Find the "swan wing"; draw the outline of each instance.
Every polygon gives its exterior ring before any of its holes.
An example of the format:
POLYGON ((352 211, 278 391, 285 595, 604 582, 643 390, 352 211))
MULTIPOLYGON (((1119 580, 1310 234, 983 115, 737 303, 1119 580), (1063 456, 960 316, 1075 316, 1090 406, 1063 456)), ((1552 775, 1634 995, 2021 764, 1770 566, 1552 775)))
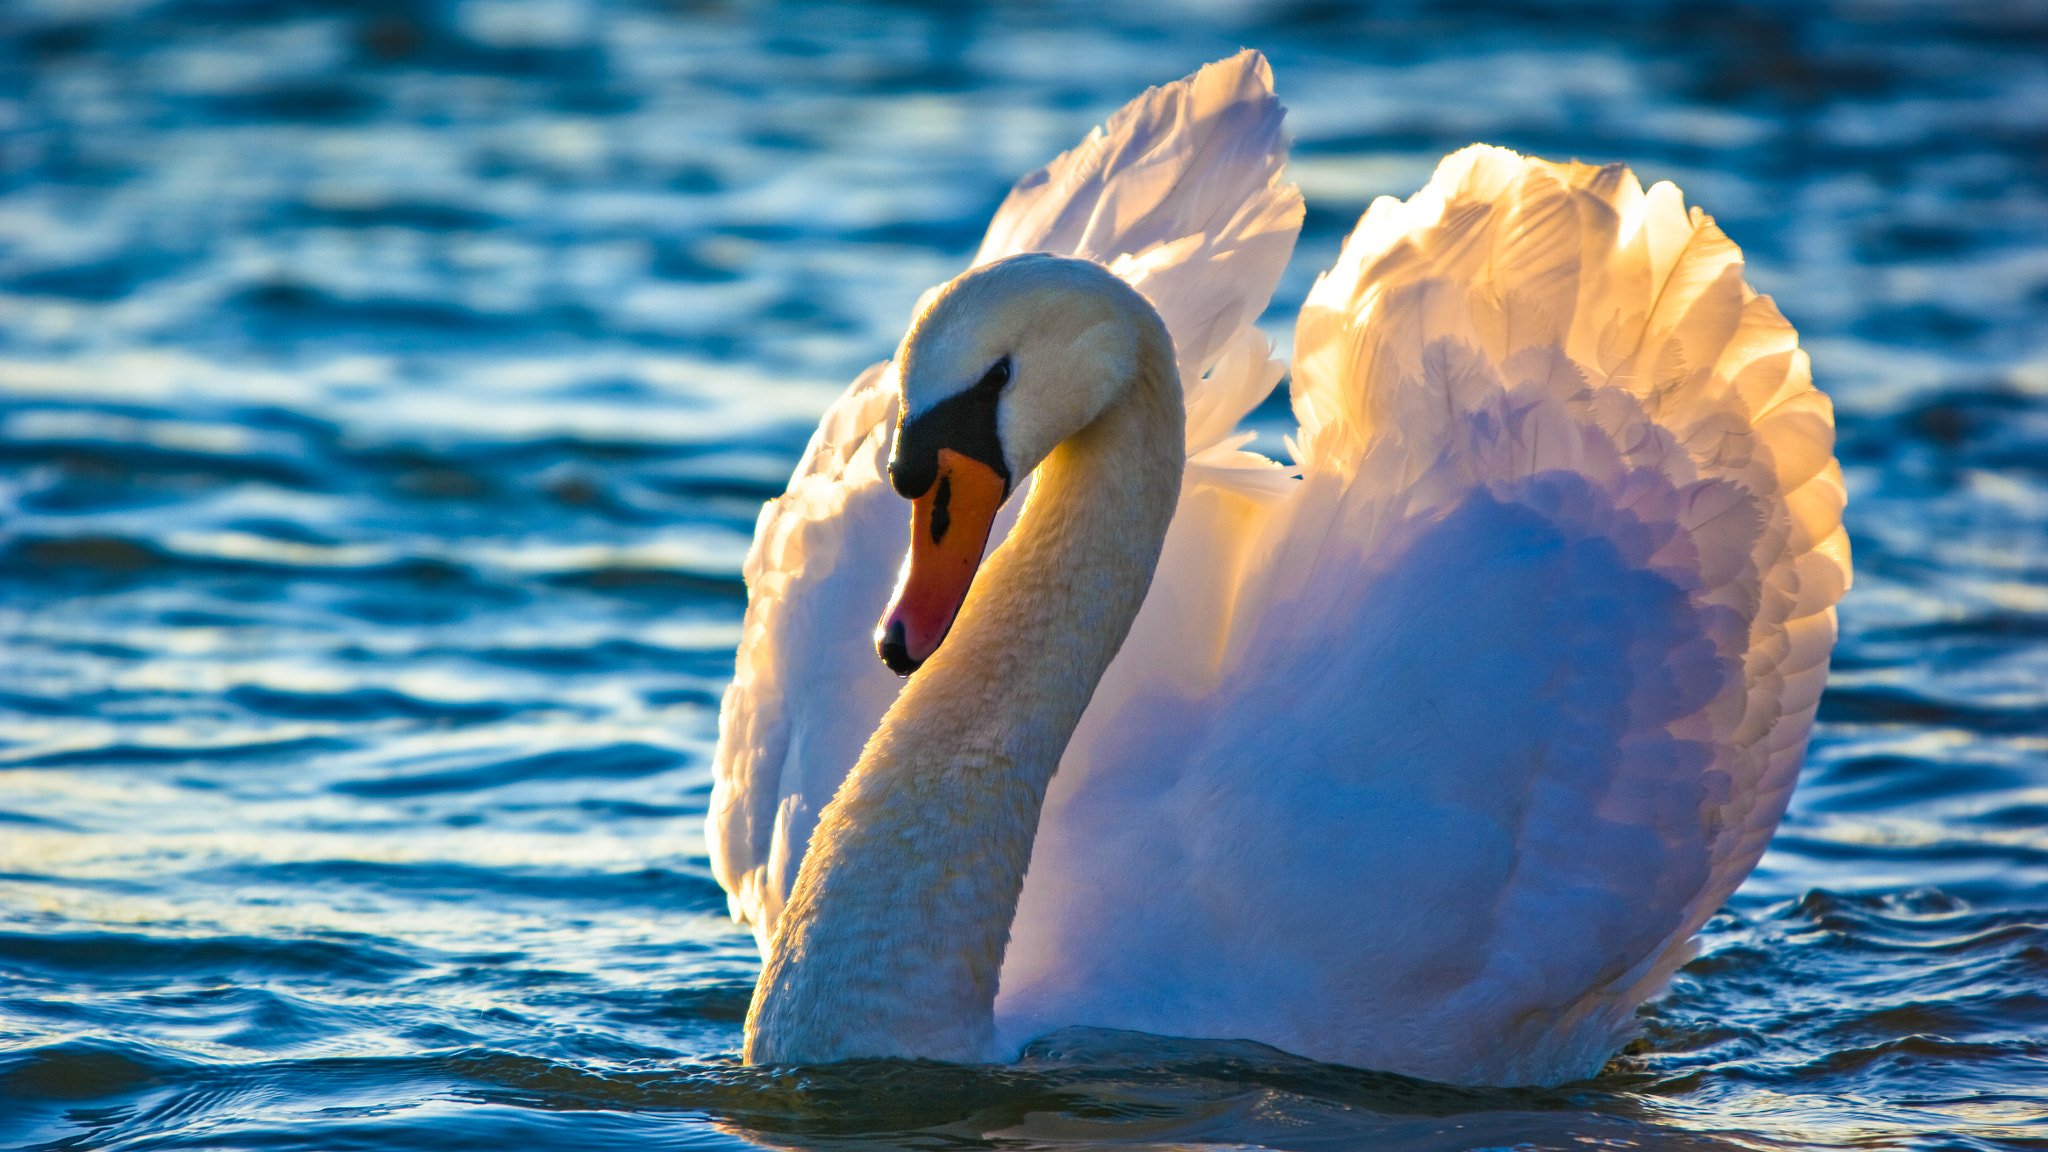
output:
MULTIPOLYGON (((884 478, 896 412, 896 379, 886 363, 870 367, 825 414, 784 495, 764 505, 745 567, 749 599, 732 683, 723 703, 707 831, 710 862, 735 918, 751 925, 765 952, 817 820, 900 687, 873 650, 872 631, 892 589, 907 541, 907 510, 884 478)), ((1271 486, 1280 472, 1225 437, 1271 389, 1284 370, 1250 322, 1263 310, 1292 250, 1303 213, 1299 191, 1280 179, 1286 149, 1269 67, 1259 53, 1247 51, 1139 96, 1075 148, 1019 181, 994 218, 976 264, 1029 250, 1084 257, 1113 267, 1158 307, 1174 336, 1189 406, 1189 448, 1205 469, 1271 486)), ((999 543, 1024 501, 1012 498, 994 533, 999 543)))
POLYGON ((1245 50, 1177 82, 1150 89, 1125 106, 1075 148, 1017 183, 999 211, 975 260, 976 266, 1020 252, 1040 251, 1094 260, 1121 275, 1152 302, 1172 334, 1187 401, 1190 454, 1219 443, 1272 387, 1256 387, 1262 373, 1211 372, 1229 349, 1253 347, 1246 330, 1265 308, 1296 242, 1304 210, 1299 190, 1281 179, 1287 151, 1282 133, 1283 107, 1273 92, 1270 68, 1259 52, 1245 50))
POLYGON ((817 818, 898 689, 897 679, 876 659, 870 633, 885 606, 902 552, 902 502, 887 485, 885 471, 898 397, 894 372, 886 362, 865 370, 826 412, 783 494, 763 505, 743 572, 750 594, 732 680, 723 702, 706 836, 713 874, 726 889, 733 918, 751 925, 765 950, 817 818))
POLYGON ((1690 936, 1752 869, 1785 807, 1815 711, 1849 567, 1830 409, 1776 306, 1745 285, 1739 251, 1668 183, 1644 192, 1626 169, 1551 164, 1476 147, 1447 158, 1422 194, 1375 204, 1309 298, 1298 327, 1293 389, 1301 426, 1301 483, 1262 502, 1218 491, 1204 544, 1167 557, 1226 556, 1223 569, 1192 575, 1163 569, 1155 590, 1222 585, 1164 629, 1140 615, 1149 643, 1112 667, 1053 782, 1003 973, 997 1025, 1008 1043, 1069 1023, 1261 1041, 1308 1056, 1459 1083, 1552 1083, 1595 1072, 1629 1032, 1635 1007, 1690 955, 1690 936))

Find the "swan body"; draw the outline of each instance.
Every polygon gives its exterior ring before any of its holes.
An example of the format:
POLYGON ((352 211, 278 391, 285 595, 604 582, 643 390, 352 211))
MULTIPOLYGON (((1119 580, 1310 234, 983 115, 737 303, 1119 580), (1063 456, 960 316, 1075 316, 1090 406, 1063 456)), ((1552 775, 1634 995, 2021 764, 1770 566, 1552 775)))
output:
MULTIPOLYGON (((1254 328, 1300 225, 1265 63, 1248 52, 1146 95, 1011 194, 970 272, 927 302, 896 360, 866 372, 826 415, 786 494, 764 509, 747 569, 750 604, 722 723, 710 827, 713 868, 767 961, 749 1022, 748 1059, 805 1061, 886 1054, 997 1061, 1066 1024, 1258 1041, 1314 1058, 1466 1084, 1554 1083, 1594 1073, 1629 1033, 1635 1009, 1689 956, 1691 935, 1753 868, 1785 808, 1818 700, 1849 568, 1830 412, 1789 324, 1742 280, 1740 253, 1667 183, 1644 192, 1625 169, 1552 164, 1478 146, 1448 157, 1416 198, 1376 202, 1303 306, 1293 350, 1298 476, 1243 450, 1230 431, 1281 375, 1254 328), (934 499, 915 460, 942 404, 957 411, 1005 354, 1017 373, 986 410, 1001 450, 939 458, 1020 491, 991 526, 995 546, 950 623, 905 635, 916 673, 902 682, 876 659, 872 623, 890 603, 903 549, 903 494, 934 499)), ((919 591, 916 547, 890 619, 919 591)))

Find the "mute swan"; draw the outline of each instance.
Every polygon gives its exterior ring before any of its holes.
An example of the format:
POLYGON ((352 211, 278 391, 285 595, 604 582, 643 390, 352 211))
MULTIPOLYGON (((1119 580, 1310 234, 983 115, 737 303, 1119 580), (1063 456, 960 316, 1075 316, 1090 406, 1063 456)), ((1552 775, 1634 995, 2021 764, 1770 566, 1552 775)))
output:
POLYGON ((748 1060, 814 1062, 870 1055, 1009 1061, 1031 1039, 1070 1024, 1257 1041, 1313 1058, 1464 1084, 1554 1083, 1594 1073, 1629 1033, 1635 1009, 1691 954, 1691 935, 1749 873, 1777 824, 1802 758, 1850 572, 1830 407, 1775 305, 1743 284, 1739 251, 1668 183, 1644 192, 1626 169, 1551 164, 1476 145, 1446 159, 1417 197, 1376 201, 1303 307, 1294 348, 1299 477, 1247 452, 1230 431, 1282 372, 1254 328, 1301 222, 1265 61, 1250 51, 1147 94, 1011 193, 970 271, 928 296, 894 360, 865 372, 825 416, 786 493, 764 508, 746 570, 751 597, 720 733, 709 833, 714 871, 765 953, 745 1042, 748 1060), (903 562, 903 496, 913 497, 911 557, 903 562))

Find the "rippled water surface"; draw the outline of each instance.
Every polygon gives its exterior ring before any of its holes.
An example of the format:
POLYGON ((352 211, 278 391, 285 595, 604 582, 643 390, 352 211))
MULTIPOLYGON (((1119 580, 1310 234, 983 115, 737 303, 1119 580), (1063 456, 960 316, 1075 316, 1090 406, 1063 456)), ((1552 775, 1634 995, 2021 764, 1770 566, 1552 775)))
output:
POLYGON ((137 1149, 1199 1144, 1318 1148, 2048 1147, 2048 8, 2021 3, 1377 5, 1192 2, 1103 21, 1092 5, 843 7, 554 0, 12 0, 0 16, 0 1147, 137 1149), (1451 1090, 1230 1045, 1159 1047, 1118 1035, 1057 1036, 1014 1070, 883 1064, 802 1073, 744 1070, 734 1059, 756 957, 709 876, 701 833, 716 715, 744 600, 738 570, 759 502, 778 491, 821 408, 857 369, 888 354, 919 291, 958 270, 1006 187, 1129 97, 1248 43, 1268 52, 1292 118, 1309 223, 1268 325, 1277 334, 1371 196, 1414 191, 1440 154, 1476 139, 1673 178, 1749 251, 1751 281, 1780 299, 1838 405, 1859 574, 1806 779, 1772 851, 1607 1076, 1553 1092, 1451 1090))

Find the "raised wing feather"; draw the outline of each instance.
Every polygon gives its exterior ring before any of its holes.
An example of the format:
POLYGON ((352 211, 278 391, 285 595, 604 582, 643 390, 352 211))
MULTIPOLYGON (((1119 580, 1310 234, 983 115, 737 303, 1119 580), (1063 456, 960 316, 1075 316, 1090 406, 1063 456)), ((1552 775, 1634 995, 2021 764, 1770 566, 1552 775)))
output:
POLYGON ((1554 165, 1477 147, 1449 158, 1413 201, 1376 203, 1309 300, 1298 328, 1294 391, 1302 425, 1303 481, 1265 500, 1222 495, 1166 565, 1212 555, 1228 562, 1196 579, 1163 567, 1160 585, 1208 590, 1146 607, 1076 735, 1049 796, 1003 974, 998 1027, 1014 1043, 1067 1023, 1262 1041, 1305 1055, 1462 1083, 1554 1082, 1594 1072, 1627 1033, 1635 1006, 1688 955, 1690 935, 1750 871, 1781 814, 1811 726, 1848 565, 1829 411, 1776 308, 1742 284, 1739 252, 1668 184, 1643 193, 1625 169, 1554 165))
POLYGON ((898 396, 894 373, 885 362, 868 368, 826 412, 784 494, 763 506, 744 571, 750 594, 733 679, 724 698, 707 830, 712 871, 726 890, 733 917, 752 926, 764 950, 818 818, 900 685, 875 657, 869 632, 884 608, 904 549, 902 503, 886 483, 885 471, 898 396))
MULTIPOLYGON (((975 261, 979 265, 1017 252, 1042 251, 1080 257, 1110 266, 1154 303, 1174 337, 1180 375, 1188 395, 1190 453, 1220 441, 1270 389, 1235 388, 1205 376, 1266 306, 1298 236, 1303 208, 1299 191, 1281 180, 1286 153, 1281 127, 1284 109, 1273 92, 1270 69, 1260 54, 1247 50, 1176 83, 1147 90, 1051 165, 1020 180, 999 210, 975 261)), ((1225 374, 1229 384, 1244 384, 1244 374, 1225 374)))
MULTIPOLYGON (((899 688, 874 654, 871 634, 895 580, 907 542, 907 510, 883 479, 895 413, 895 381, 884 364, 866 371, 826 414, 786 493, 764 507, 746 567, 749 601, 733 682, 725 698, 707 831, 714 875, 726 889, 733 916, 751 925, 765 952, 817 819, 899 688)), ((1250 321, 1263 310, 1291 251, 1303 213, 1299 191, 1279 179, 1285 156, 1280 107, 1263 57, 1250 50, 1138 97, 1076 148, 1020 181, 995 217, 976 263, 1028 250, 1096 259, 1122 274, 1159 309, 1175 339, 1189 408, 1189 448, 1201 473, 1253 490, 1279 482, 1280 471, 1224 439, 1283 373, 1250 321)), ((1022 500, 1015 498, 997 527, 999 543, 1022 500)))

